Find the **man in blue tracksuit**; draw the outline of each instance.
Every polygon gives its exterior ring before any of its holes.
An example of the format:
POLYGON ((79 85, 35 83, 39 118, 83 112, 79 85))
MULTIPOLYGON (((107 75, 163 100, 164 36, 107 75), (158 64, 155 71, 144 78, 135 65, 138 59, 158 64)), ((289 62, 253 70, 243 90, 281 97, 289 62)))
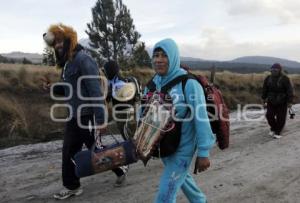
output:
MULTIPOLYGON (((176 152, 169 156, 162 158, 164 169, 160 181, 159 189, 155 201, 157 203, 171 203, 176 202, 176 197, 180 187, 190 202, 195 203, 202 203, 206 202, 206 198, 195 182, 189 171, 193 156, 196 152, 197 157, 194 170, 194 174, 204 171, 210 166, 209 155, 209 151, 215 143, 215 138, 212 132, 208 118, 205 105, 205 98, 203 90, 199 83, 195 80, 189 78, 186 83, 184 93, 182 89, 182 83, 180 83, 171 88, 168 93, 171 97, 176 110, 176 118, 184 118, 190 109, 181 104, 187 104, 191 106, 195 116, 189 121, 183 121, 181 128, 181 139, 176 152)), ((179 51, 175 42, 171 39, 166 39, 157 43, 154 47, 152 63, 156 73, 153 80, 156 86, 156 90, 160 91, 163 86, 178 76, 186 74, 188 73, 180 67, 180 58, 179 51)), ((146 88, 145 93, 149 90, 146 88)))

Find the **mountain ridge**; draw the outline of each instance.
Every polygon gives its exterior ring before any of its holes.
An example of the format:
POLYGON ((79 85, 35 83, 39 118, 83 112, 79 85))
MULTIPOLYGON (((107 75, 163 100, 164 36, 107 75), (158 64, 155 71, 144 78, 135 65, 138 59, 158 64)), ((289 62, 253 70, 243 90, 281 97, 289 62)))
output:
POLYGON ((284 66, 289 67, 291 67, 300 68, 300 63, 294 60, 291 60, 282 58, 267 56, 242 56, 244 57, 239 57, 230 61, 231 62, 236 62, 249 63, 262 64, 271 65, 275 63, 279 63, 284 66))
POLYGON ((244 56, 240 57, 230 60, 208 60, 200 58, 188 57, 181 57, 181 61, 189 61, 198 62, 196 61, 202 62, 221 63, 237 63, 254 64, 267 65, 271 65, 275 63, 279 63, 284 66, 292 68, 300 68, 300 62, 299 62, 295 60, 291 60, 277 57, 267 56, 257 56, 253 55, 255 56, 244 56))
MULTIPOLYGON (((271 65, 275 63, 280 63, 284 68, 290 72, 295 72, 300 73, 300 62, 293 60, 269 56, 244 56, 240 57, 230 60, 225 61, 217 60, 208 60, 201 58, 191 57, 185 56, 181 56, 181 62, 191 66, 191 68, 196 69, 207 69, 214 65, 223 70, 230 70, 235 71, 235 69, 242 69, 243 67, 247 67, 247 72, 251 72, 251 69, 256 72, 258 71, 260 72, 268 70, 271 65)), ((0 53, 0 55, 8 59, 14 59, 19 60, 25 58, 35 63, 42 63, 43 55, 38 53, 30 53, 18 51, 14 51, 9 53, 0 53)), ((88 40, 84 39, 80 39, 79 43, 87 47, 88 40)))
MULTIPOLYGON (((200 61, 203 62, 208 62, 215 63, 213 62, 220 63, 239 63, 256 64, 267 65, 271 65, 275 63, 280 63, 284 66, 292 68, 300 68, 300 62, 293 60, 286 59, 277 57, 267 56, 251 55, 249 56, 244 56, 235 58, 231 60, 210 60, 196 57, 182 56, 180 57, 181 61, 186 62, 186 61, 191 62, 196 62, 200 61)), ((80 44, 85 47, 90 48, 89 43, 90 42, 88 38, 83 38, 79 40, 80 44)), ((149 56, 151 56, 153 48, 153 47, 146 46, 146 50, 148 51, 149 56)))
POLYGON ((42 61, 43 55, 38 53, 30 53, 18 51, 12 51, 14 52, 4 53, 0 53, 0 55, 8 59, 14 59, 18 61, 25 58, 31 61, 31 62, 39 64, 43 62, 42 61))

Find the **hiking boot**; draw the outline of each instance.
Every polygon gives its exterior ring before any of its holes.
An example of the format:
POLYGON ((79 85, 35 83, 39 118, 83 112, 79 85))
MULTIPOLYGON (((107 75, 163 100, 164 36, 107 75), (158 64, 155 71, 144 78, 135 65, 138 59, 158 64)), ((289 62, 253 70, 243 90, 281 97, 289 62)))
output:
POLYGON ((273 137, 276 139, 279 139, 283 136, 275 134, 274 135, 273 137))
POLYGON ((274 138, 275 132, 274 131, 270 131, 269 133, 269 137, 270 136, 274 138))
POLYGON ((58 193, 54 194, 54 198, 57 199, 61 200, 66 199, 72 196, 78 196, 78 195, 82 194, 83 190, 80 188, 78 188, 74 190, 64 189, 62 190, 58 193))

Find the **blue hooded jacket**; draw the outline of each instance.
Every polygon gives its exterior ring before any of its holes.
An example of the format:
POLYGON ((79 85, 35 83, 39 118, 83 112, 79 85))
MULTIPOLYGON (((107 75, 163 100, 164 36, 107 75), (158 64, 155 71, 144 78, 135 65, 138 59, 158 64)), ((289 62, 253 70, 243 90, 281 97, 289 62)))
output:
MULTIPOLYGON (((176 85, 168 92, 172 99, 173 105, 175 106, 176 116, 179 118, 184 118, 188 111, 186 104, 190 106, 193 110, 188 113, 188 117, 193 118, 188 121, 182 121, 181 138, 179 146, 175 154, 186 156, 193 156, 197 148, 197 157, 209 157, 209 151, 213 146, 215 142, 215 138, 212 132, 208 118, 204 93, 200 84, 196 80, 190 79, 186 82, 184 94, 183 96, 182 82, 176 85)), ((178 76, 186 74, 188 73, 180 67, 180 57, 177 45, 172 39, 165 39, 157 43, 156 43, 153 50, 160 47, 165 52, 168 58, 169 66, 167 74, 163 76, 156 74, 152 81, 156 84, 156 88, 159 92, 163 86, 178 76)), ((145 93, 148 91, 146 87, 145 93)))
POLYGON ((80 50, 74 57, 73 60, 66 64, 61 76, 63 82, 70 84, 71 88, 65 85, 62 86, 58 85, 54 86, 53 90, 55 94, 67 96, 71 94, 71 98, 67 102, 71 107, 71 113, 70 117, 77 118, 80 116, 91 115, 95 115, 95 120, 97 125, 103 124, 105 122, 104 101, 102 97, 102 91, 99 84, 99 79, 96 78, 84 79, 83 78, 79 84, 79 78, 83 76, 87 77, 90 76, 95 77, 99 77, 99 71, 96 63, 84 50, 80 50), (79 108, 83 108, 80 111, 79 108), (91 98, 95 98, 92 100, 91 98))

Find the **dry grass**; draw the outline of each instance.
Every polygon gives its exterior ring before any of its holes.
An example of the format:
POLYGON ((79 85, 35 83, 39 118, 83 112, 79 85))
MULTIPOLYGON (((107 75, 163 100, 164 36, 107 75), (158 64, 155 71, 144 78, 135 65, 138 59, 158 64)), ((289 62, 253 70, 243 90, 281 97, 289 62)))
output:
MULTIPOLYGON (((252 103, 261 104, 261 97, 263 81, 269 74, 268 72, 263 73, 259 74, 255 73, 251 74, 241 74, 226 72, 227 71, 217 74, 215 83, 218 85, 224 94, 225 99, 228 105, 232 109, 236 108, 238 103, 242 105, 252 103)), ((290 78, 294 86, 295 94, 295 102, 300 104, 300 100, 299 96, 300 92, 299 86, 300 88, 300 75, 289 75, 290 78)))
POLYGON ((53 81, 57 81, 59 75, 59 71, 55 70, 55 68, 46 67, 46 66, 33 65, 11 64, 0 64, 0 81, 1 87, 0 85, 1 90, 22 90, 26 89, 35 90, 39 90, 42 85, 42 80, 40 79, 48 79, 53 81))
MULTIPOLYGON (((58 80, 60 74, 59 71, 52 67, 16 64, 0 64, 0 148, 19 144, 45 141, 53 139, 61 138, 64 124, 52 122, 49 116, 50 112, 50 107, 54 102, 49 98, 49 93, 42 90, 42 79, 47 79, 54 82, 58 80)), ((235 109, 238 104, 257 103, 261 102, 260 96, 262 89, 262 85, 264 78, 270 73, 256 74, 241 74, 226 72, 217 72, 215 79, 215 83, 221 89, 227 104, 231 109, 235 109)), ((154 74, 153 69, 141 68, 122 72, 123 76, 134 76, 138 78, 144 86, 154 74)), ((294 85, 296 92, 296 97, 295 102, 300 103, 300 75, 289 75, 294 85)), ((194 73, 209 76, 209 72, 204 72, 198 71, 194 73)))
MULTIPOLYGON (((262 85, 264 80, 270 72, 259 73, 245 74, 234 73, 225 71, 223 72, 217 72, 215 78, 215 83, 221 90, 223 94, 226 103, 230 109, 236 109, 238 104, 244 105, 247 104, 260 104, 261 102, 262 85)), ((136 70, 124 72, 124 76, 131 75, 136 77, 145 85, 153 75, 154 71, 151 69, 136 69, 136 70)), ((295 91, 295 102, 300 104, 300 97, 299 99, 300 91, 300 75, 293 74, 289 76, 293 83, 295 91)), ((207 71, 193 71, 194 74, 199 74, 204 75, 209 78, 211 73, 207 71)))
POLYGON ((59 75, 57 71, 53 68, 30 65, 10 64, 0 64, 0 141, 0 148, 3 147, 11 146, 23 143, 29 143, 50 140, 58 137, 57 131, 62 131, 62 125, 51 121, 49 115, 50 107, 53 102, 49 97, 49 93, 44 91, 42 88, 42 78, 48 78, 56 81, 59 75))

